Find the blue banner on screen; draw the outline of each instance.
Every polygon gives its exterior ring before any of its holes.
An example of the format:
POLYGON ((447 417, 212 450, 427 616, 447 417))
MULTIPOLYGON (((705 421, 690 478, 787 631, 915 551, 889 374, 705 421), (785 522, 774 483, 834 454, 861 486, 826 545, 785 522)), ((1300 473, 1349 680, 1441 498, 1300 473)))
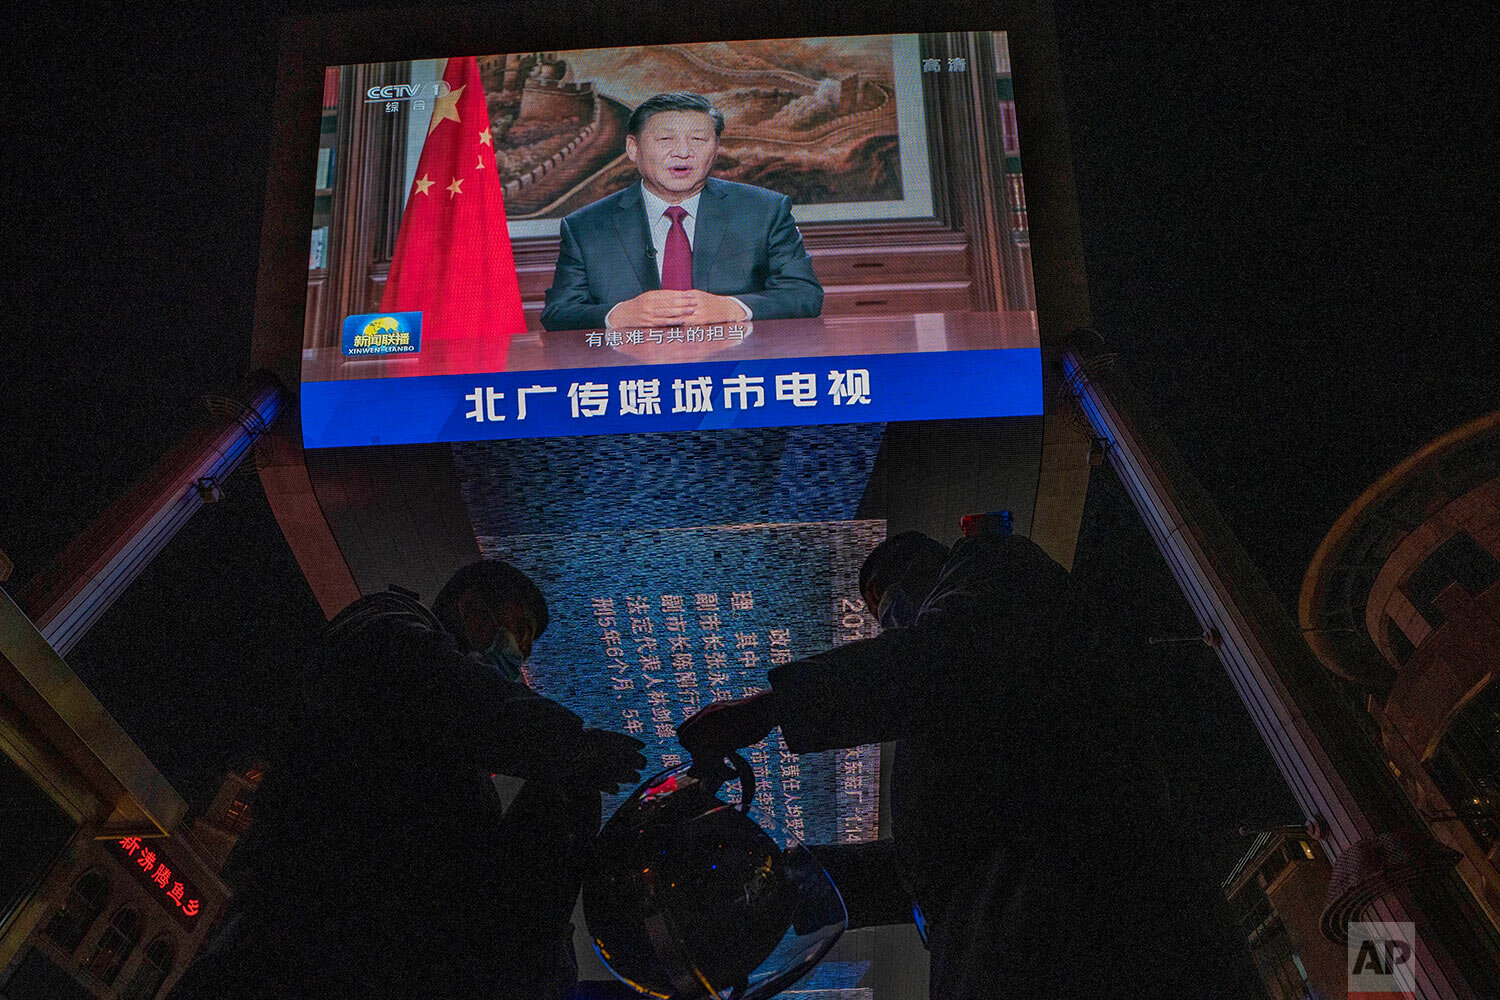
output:
POLYGON ((412 354, 420 352, 422 317, 421 311, 408 311, 353 315, 345 317, 342 327, 342 354, 347 357, 356 357, 412 354))
POLYGON ((1040 351, 1034 347, 1009 349, 752 360, 303 383, 301 392, 305 447, 341 447, 603 434, 1033 415, 1042 414, 1040 351))

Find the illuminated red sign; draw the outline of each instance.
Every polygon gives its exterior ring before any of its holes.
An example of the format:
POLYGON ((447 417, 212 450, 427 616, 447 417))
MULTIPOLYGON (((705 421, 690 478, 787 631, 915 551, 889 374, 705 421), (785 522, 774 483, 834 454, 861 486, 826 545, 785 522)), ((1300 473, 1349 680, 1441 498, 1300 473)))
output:
POLYGON ((117 847, 124 856, 122 863, 135 870, 139 878, 159 904, 172 913, 184 927, 190 930, 196 925, 201 906, 197 891, 192 885, 181 880, 180 875, 167 860, 138 837, 130 837, 117 841, 117 847))

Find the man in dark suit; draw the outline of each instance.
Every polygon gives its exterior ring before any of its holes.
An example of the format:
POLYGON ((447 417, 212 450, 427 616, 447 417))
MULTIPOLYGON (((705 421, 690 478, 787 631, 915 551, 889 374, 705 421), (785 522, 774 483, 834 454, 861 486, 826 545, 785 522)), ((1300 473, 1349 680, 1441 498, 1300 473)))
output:
POLYGON ((814 316, 821 312, 823 293, 792 217, 790 199, 767 189, 710 178, 725 120, 706 98, 692 93, 666 93, 648 99, 633 112, 628 125, 626 155, 639 170, 641 182, 574 212, 562 220, 560 256, 540 321, 547 330, 632 327, 698 326, 761 319, 814 316))

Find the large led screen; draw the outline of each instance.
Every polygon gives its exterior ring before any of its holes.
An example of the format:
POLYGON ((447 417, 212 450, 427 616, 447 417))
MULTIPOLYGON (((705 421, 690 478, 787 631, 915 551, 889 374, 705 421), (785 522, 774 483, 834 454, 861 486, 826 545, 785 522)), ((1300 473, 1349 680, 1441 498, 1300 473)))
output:
POLYGON ((580 51, 542 51, 331 67, 326 76, 311 231, 301 407, 307 448, 1027 415, 1042 413, 1040 359, 1008 50, 1000 31, 659 45, 580 51))
MULTIPOLYGON (((785 428, 476 442, 452 446, 465 504, 483 554, 510 562, 534 578, 548 599, 552 620, 525 667, 528 685, 577 712, 590 725, 629 733, 644 741, 651 772, 685 761, 674 727, 714 701, 744 697, 765 689, 770 668, 875 633, 875 624, 859 595, 856 574, 865 555, 886 536, 886 522, 863 501, 883 429, 868 424, 818 428, 785 428)), ((779 729, 745 753, 758 778, 756 808, 785 831, 809 843, 857 843, 879 836, 880 749, 874 745, 800 756, 787 749, 779 729)))

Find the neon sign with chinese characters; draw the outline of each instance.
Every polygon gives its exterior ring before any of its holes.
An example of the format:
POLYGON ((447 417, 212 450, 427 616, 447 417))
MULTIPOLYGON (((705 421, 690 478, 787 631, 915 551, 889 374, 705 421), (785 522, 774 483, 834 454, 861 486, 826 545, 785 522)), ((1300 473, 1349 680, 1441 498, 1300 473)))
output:
POLYGON ((191 930, 197 923, 201 908, 200 898, 195 887, 181 880, 179 871, 154 849, 137 837, 128 837, 116 842, 116 846, 123 856, 121 860, 124 865, 135 870, 138 877, 158 903, 174 915, 186 929, 191 930))

